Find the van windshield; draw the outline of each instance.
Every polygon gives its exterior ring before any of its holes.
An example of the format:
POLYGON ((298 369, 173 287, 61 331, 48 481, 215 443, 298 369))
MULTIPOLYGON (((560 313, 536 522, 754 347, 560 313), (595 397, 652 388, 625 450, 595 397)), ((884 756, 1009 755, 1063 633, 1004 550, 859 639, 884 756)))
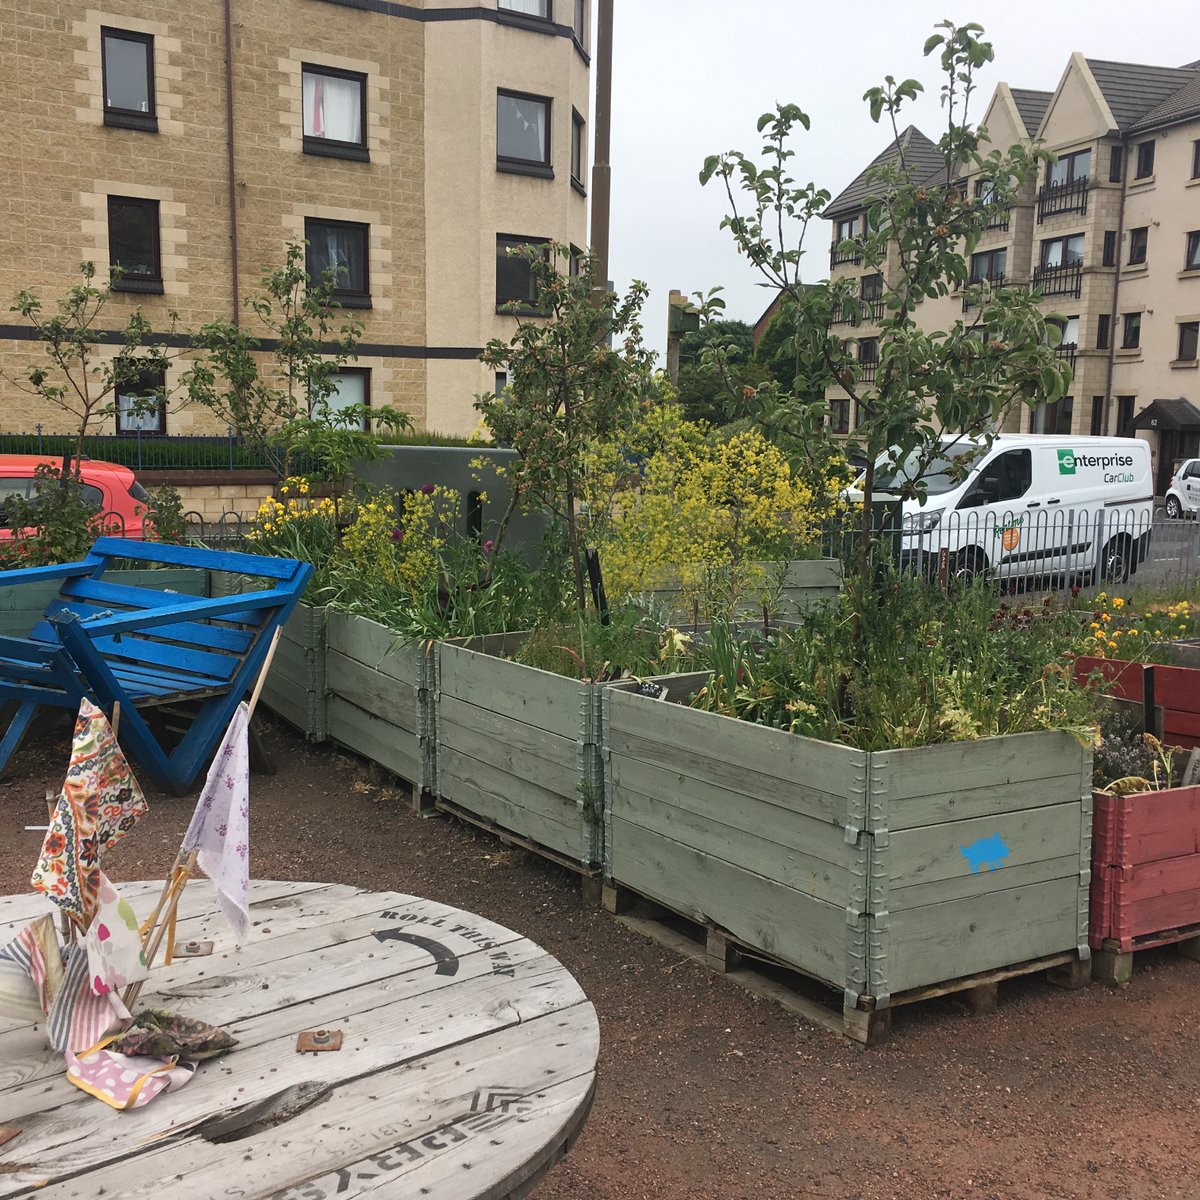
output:
POLYGON ((875 492, 896 493, 907 490, 920 476, 928 496, 942 495, 957 487, 970 472, 973 466, 972 460, 981 454, 982 447, 969 443, 944 447, 943 452, 932 459, 922 472, 920 468, 924 456, 918 451, 911 452, 898 464, 890 466, 886 455, 877 460, 874 487, 875 492))

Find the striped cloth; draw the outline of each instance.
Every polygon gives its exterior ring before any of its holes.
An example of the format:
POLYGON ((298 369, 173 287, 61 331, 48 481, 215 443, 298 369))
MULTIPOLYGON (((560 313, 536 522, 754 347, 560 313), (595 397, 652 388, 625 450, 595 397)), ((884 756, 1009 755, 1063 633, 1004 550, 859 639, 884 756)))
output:
POLYGON ((120 1020, 128 1020, 130 1015, 115 991, 97 996, 91 989, 88 956, 83 945, 78 944, 66 948, 61 986, 49 1010, 46 1029, 51 1047, 57 1051, 77 1053, 93 1046, 120 1020))
POLYGON ((52 916, 47 914, 36 919, 24 928, 12 942, 0 949, 0 1015, 23 1020, 41 1021, 50 1008, 61 987, 63 976, 63 968, 52 916))

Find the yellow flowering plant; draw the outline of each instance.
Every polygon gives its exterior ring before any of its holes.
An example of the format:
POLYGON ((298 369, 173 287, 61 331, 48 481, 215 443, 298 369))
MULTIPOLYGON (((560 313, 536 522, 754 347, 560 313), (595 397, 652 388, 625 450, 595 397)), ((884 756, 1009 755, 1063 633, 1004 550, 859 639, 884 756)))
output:
POLYGON ((1186 599, 1171 603, 1152 601, 1143 605, 1137 605, 1120 596, 1112 596, 1101 590, 1093 599, 1092 619, 1082 628, 1079 653, 1093 657, 1150 663, 1169 661, 1164 644, 1172 640, 1194 637, 1200 632, 1200 606, 1186 599))
POLYGON ((706 621, 746 605, 771 607, 782 573, 772 565, 815 555, 822 502, 793 472, 785 454, 755 429, 722 439, 705 426, 686 421, 675 406, 663 406, 646 425, 657 441, 647 459, 633 466, 627 459, 614 460, 612 447, 600 447, 592 454, 589 476, 594 486, 611 489, 615 497, 610 506, 597 501, 587 534, 599 549, 609 599, 619 600, 663 589, 679 592, 681 611, 706 621), (621 466, 627 475, 641 467, 622 490, 621 466))
POLYGON ((310 586, 314 592, 327 585, 329 570, 338 542, 338 509, 332 497, 313 495, 308 481, 300 477, 289 477, 280 484, 277 496, 268 497, 260 506, 245 536, 245 547, 250 553, 299 559, 314 564, 314 581, 310 586))

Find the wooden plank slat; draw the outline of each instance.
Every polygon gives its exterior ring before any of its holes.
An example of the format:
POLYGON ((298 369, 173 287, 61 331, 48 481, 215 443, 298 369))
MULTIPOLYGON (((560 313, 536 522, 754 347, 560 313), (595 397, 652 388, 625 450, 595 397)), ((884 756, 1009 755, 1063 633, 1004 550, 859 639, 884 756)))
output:
POLYGON ((714 714, 608 689, 604 690, 611 750, 662 763, 691 776, 704 776, 711 766, 721 768, 721 781, 737 790, 737 780, 743 777, 750 794, 757 795, 774 780, 789 780, 787 803, 805 812, 804 804, 811 803, 812 816, 835 815, 829 811, 829 796, 845 796, 847 783, 862 755, 859 751, 714 714), (695 752, 703 753, 703 767, 696 765, 695 752), (666 757, 673 747, 680 749, 666 757))
POLYGON ((409 783, 421 787, 425 786, 422 749, 416 734, 365 711, 335 693, 328 698, 327 715, 328 736, 341 745, 384 767, 409 783))
POLYGON ((612 766, 611 811, 613 817, 736 866, 764 875, 792 888, 832 904, 845 905, 848 895, 846 843, 841 829, 750 801, 713 788, 702 803, 695 788, 656 790, 644 764, 632 764, 625 760, 612 766))
POLYGON ((537 729, 572 739, 578 738, 580 726, 581 688, 587 685, 503 659, 477 653, 442 642, 439 646, 439 697, 449 697, 504 713, 537 729))
POLYGON ((715 923, 749 945, 839 989, 845 988, 848 945, 859 933, 847 924, 845 908, 824 902, 773 880, 695 851, 612 816, 612 876, 614 881, 704 924, 715 923))
POLYGON ((886 975, 888 987, 893 993, 973 974, 1076 948, 1079 880, 1073 877, 890 913, 888 918, 886 975))
POLYGON ((326 657, 326 685, 331 694, 352 702, 356 707, 374 715, 403 730, 410 731, 415 738, 417 731, 417 698, 415 686, 379 671, 329 647, 326 657))
POLYGON ((492 709, 464 703, 443 695, 439 699, 437 735, 440 746, 492 763, 520 780, 527 780, 545 788, 574 797, 579 781, 579 742, 583 730, 576 730, 576 738, 566 737, 533 727, 523 721, 511 719, 492 709))

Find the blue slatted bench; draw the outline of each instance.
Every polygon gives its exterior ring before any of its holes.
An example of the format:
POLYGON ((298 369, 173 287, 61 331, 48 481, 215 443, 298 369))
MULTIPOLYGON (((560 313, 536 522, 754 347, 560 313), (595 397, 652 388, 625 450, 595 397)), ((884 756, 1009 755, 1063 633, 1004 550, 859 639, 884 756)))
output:
POLYGON ((39 708, 49 706, 76 709, 85 695, 111 716, 114 703, 121 702, 121 739, 159 786, 181 795, 189 790, 212 756, 239 702, 257 678, 275 631, 290 615, 312 575, 312 564, 286 559, 101 537, 82 562, 0 573, 0 588, 51 579, 61 581, 59 590, 28 638, 0 637, 0 700, 16 701, 16 712, 0 744, 0 772, 6 767, 39 708), (224 598, 204 599, 111 581, 105 576, 119 560, 234 573, 262 579, 263 588, 224 598), (193 701, 197 712, 179 742, 168 750, 154 733, 141 710, 193 701))

